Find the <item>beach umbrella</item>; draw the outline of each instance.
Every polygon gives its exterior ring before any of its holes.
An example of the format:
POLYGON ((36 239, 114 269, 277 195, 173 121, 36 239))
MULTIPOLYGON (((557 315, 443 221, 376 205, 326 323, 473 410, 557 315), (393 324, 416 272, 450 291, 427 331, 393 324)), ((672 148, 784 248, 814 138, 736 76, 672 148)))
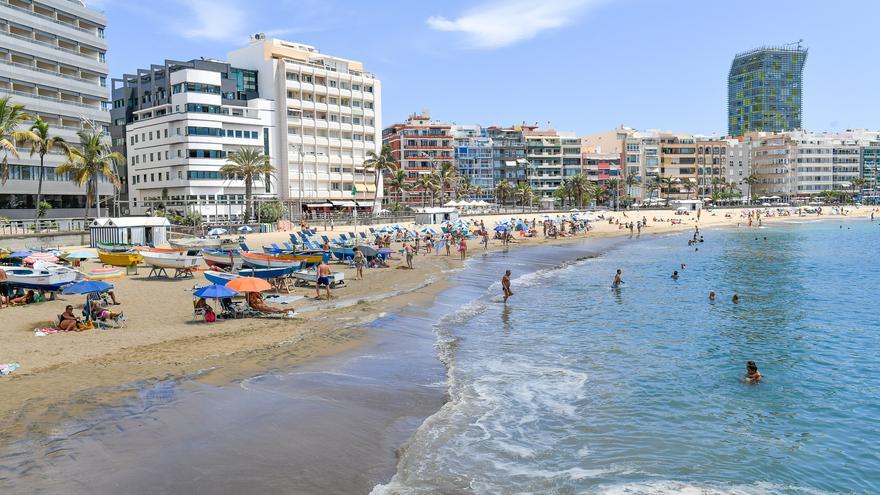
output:
POLYGON ((505 225, 500 225, 495 227, 495 231, 498 232, 503 231, 507 231, 508 229, 509 228, 505 225))
POLYGON ((57 257, 50 255, 46 253, 35 253, 30 256, 23 259, 26 264, 33 264, 38 261, 42 261, 50 263, 55 263, 59 261, 57 257))
POLYGON ((226 283, 226 287, 239 292, 261 292, 271 289, 271 285, 265 280, 253 277, 238 277, 226 283))
POLYGON ((222 228, 215 228, 208 231, 208 235, 217 236, 223 235, 227 233, 227 230, 222 228))
POLYGON ((198 297, 209 299, 220 299, 232 297, 238 294, 237 291, 226 286, 217 284, 214 284, 197 289, 193 294, 198 297))
POLYGON ((240 232, 248 233, 254 231, 254 229, 246 225, 244 225, 236 229, 240 232))
POLYGON ((83 250, 77 250, 79 251, 74 251, 66 254, 62 257, 69 260, 74 259, 82 260, 89 259, 96 259, 98 258, 97 254, 91 251, 83 250))
POLYGON ((105 282, 97 280, 84 280, 67 287, 61 293, 65 295, 76 294, 87 294, 106 291, 111 289, 115 286, 105 282))
POLYGON ((32 255, 32 251, 16 251, 18 252, 14 252, 10 253, 8 257, 13 258, 24 258, 28 257, 32 255))

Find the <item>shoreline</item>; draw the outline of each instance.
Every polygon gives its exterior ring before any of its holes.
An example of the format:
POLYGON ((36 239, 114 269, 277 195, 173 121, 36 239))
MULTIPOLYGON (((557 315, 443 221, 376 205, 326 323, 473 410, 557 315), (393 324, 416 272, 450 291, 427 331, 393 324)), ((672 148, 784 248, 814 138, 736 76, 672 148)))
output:
MULTIPOLYGON (((59 424, 101 408, 118 406, 146 385, 165 380, 193 377, 206 383, 226 384, 250 377, 280 356, 284 356, 287 367, 319 361, 365 345, 371 337, 364 326, 385 312, 392 312, 414 302, 431 303, 447 286, 448 275, 463 266, 456 256, 436 256, 432 254, 416 256, 416 271, 389 268, 381 286, 393 289, 382 292, 375 291, 375 284, 358 291, 358 280, 342 291, 353 292, 333 301, 300 313, 294 320, 250 320, 215 333, 189 335, 131 346, 121 345, 111 351, 77 360, 54 362, 37 369, 25 369, 0 379, 0 392, 9 399, 0 405, 0 411, 6 419, 0 425, 0 437, 6 441, 48 435, 59 424)), ((514 248, 563 244, 592 239, 630 236, 629 232, 597 221, 595 230, 589 234, 555 240, 535 239, 516 242, 514 248)), ((845 216, 778 217, 768 218, 767 223, 795 220, 799 223, 820 220, 842 220, 866 218, 871 210, 863 207, 845 216)), ((651 223, 646 236, 688 231, 695 225, 694 217, 684 217, 681 225, 651 223)), ((735 221, 707 221, 708 213, 699 222, 701 229, 724 227, 736 228, 735 221)), ((83 337, 85 333, 39 338, 27 336, 40 342, 83 337)), ((103 338, 110 334, 132 331, 126 328, 92 333, 92 337, 103 338)), ((636 212, 629 220, 646 215, 670 217, 669 212, 636 212)), ((469 244, 469 257, 485 252, 474 241, 469 244)), ((0 325, 12 313, 24 308, 13 308, 0 312, 0 325)), ((507 250, 493 241, 488 252, 507 250)), ((366 279, 377 279, 377 269, 366 272, 366 279)), ((186 324, 196 329, 215 330, 202 324, 186 324)), ((171 282, 175 289, 194 281, 171 282)), ((175 313, 172 318, 185 318, 186 314, 175 313)), ((607 212, 611 216, 621 218, 621 213, 607 212)), ((493 217, 485 217, 488 226, 493 217)))

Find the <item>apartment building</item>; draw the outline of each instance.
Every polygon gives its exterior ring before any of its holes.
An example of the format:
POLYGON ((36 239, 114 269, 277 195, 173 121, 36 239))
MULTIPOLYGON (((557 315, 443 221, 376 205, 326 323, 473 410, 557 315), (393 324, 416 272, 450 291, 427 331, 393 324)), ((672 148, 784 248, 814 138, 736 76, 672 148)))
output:
POLYGON ((860 148, 861 160, 862 177, 866 182, 861 192, 861 200, 867 204, 880 204, 880 143, 874 143, 860 148))
POLYGON ((616 179, 620 181, 619 186, 623 194, 631 194, 630 189, 623 184, 621 172, 620 155, 616 153, 605 153, 587 152, 582 155, 583 168, 582 173, 591 181, 599 185, 603 186, 607 185, 609 180, 616 179))
POLYGON ((696 192, 699 198, 711 197, 715 192, 721 192, 722 182, 726 181, 727 173, 727 140, 722 140, 697 136, 695 139, 697 147, 696 166, 696 192))
POLYGON ((752 196, 767 197, 778 196, 788 203, 797 195, 797 178, 795 173, 797 168, 798 148, 797 143, 787 134, 758 132, 749 134, 745 137, 751 141, 751 165, 753 173, 758 179, 758 183, 753 187, 752 196))
POLYGON ((727 163, 725 180, 730 183, 736 184, 741 193, 741 198, 750 198, 749 186, 742 182, 752 174, 751 159, 751 141, 743 137, 743 139, 726 139, 727 154, 726 159, 727 163))
MULTIPOLYGON (((404 122, 391 125, 383 130, 382 141, 384 145, 388 145, 400 168, 406 172, 410 189, 406 196, 406 204, 424 206, 432 203, 432 191, 419 185, 420 177, 438 172, 444 163, 455 164, 454 138, 451 124, 433 120, 427 111, 410 115, 404 122)), ((451 188, 447 185, 444 193, 450 192, 451 188)))
POLYGON ((617 129, 582 137, 581 141, 582 151, 585 155, 596 154, 593 160, 606 161, 610 170, 614 170, 610 155, 618 155, 619 178, 624 183, 629 175, 634 177, 635 181, 633 185, 623 187, 623 191, 638 201, 642 201, 657 194, 657 190, 649 190, 648 184, 657 181, 660 175, 660 132, 655 130, 639 131, 632 128, 622 126, 617 129))
POLYGON ((852 180, 862 177, 862 148, 877 143, 880 139, 880 133, 860 130, 838 133, 823 133, 793 132, 788 134, 797 147, 797 162, 795 175, 797 196, 802 200, 826 191, 852 191, 852 180))
MULTIPOLYGON (((130 213, 147 214, 158 206, 182 212, 198 212, 210 222, 240 217, 244 211, 245 185, 242 179, 222 176, 219 169, 226 164, 228 155, 243 148, 257 149, 270 158, 270 163, 278 168, 277 154, 272 146, 275 136, 274 102, 259 97, 257 71, 238 68, 222 61, 200 59, 183 62, 170 60, 113 80, 112 134, 114 147, 126 156, 130 213)), ((277 186, 272 175, 260 178, 253 184, 252 194, 255 199, 277 198, 277 186)))
POLYGON ((379 153, 381 145, 381 84, 379 79, 365 70, 361 62, 325 54, 312 46, 275 39, 267 39, 263 34, 252 37, 248 45, 228 54, 229 63, 235 67, 257 71, 258 75, 257 88, 261 97, 275 102, 275 142, 271 144, 277 165, 278 193, 280 200, 301 202, 305 212, 327 209, 370 209, 377 195, 382 196, 381 176, 377 190, 375 172, 363 166, 369 152, 379 153))
POLYGON ((528 182, 537 200, 553 197, 553 193, 562 186, 564 177, 563 172, 563 156, 562 137, 556 130, 540 130, 535 129, 522 131, 526 146, 526 158, 528 162, 528 182))
POLYGON ((487 129, 488 136, 492 140, 493 150, 493 172, 494 186, 505 180, 511 184, 524 183, 528 181, 529 173, 529 161, 526 157, 526 143, 524 132, 536 130, 535 126, 517 125, 519 126, 504 127, 492 126, 487 129))
POLYGON ((470 197, 475 200, 490 200, 494 197, 493 162, 493 142, 486 129, 479 125, 452 125, 455 153, 455 162, 459 174, 463 180, 467 180, 479 190, 470 197))
MULTIPOLYGON (((29 114, 38 115, 50 125, 51 132, 74 144, 78 143, 77 131, 83 128, 84 121, 92 121, 99 129, 108 130, 110 123, 107 82, 106 42, 103 34, 108 21, 103 13, 85 6, 84 2, 72 0, 1 0, 0 5, 0 95, 11 97, 15 103, 24 105, 29 114)), ((10 179, 0 193, 0 216, 16 218, 32 218, 35 205, 39 159, 28 155, 27 150, 20 150, 21 158, 10 157, 10 179)), ((46 156, 42 198, 54 206, 48 215, 52 217, 81 217, 86 202, 85 189, 74 184, 69 174, 55 174, 55 168, 66 161, 62 154, 54 152, 46 156)), ((97 193, 103 197, 112 196, 115 188, 108 180, 100 179, 97 193)))

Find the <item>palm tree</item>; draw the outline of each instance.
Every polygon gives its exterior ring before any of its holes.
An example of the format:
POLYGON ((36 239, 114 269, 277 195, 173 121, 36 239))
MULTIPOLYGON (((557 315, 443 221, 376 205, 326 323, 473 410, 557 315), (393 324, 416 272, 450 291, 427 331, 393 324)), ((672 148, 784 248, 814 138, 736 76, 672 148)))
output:
POLYGON ((96 215, 100 215, 100 199, 98 189, 98 179, 102 176, 110 180, 117 188, 121 183, 115 171, 117 165, 125 161, 124 156, 117 152, 112 152, 110 145, 105 141, 103 131, 93 126, 90 128, 81 130, 77 132, 80 142, 79 147, 68 146, 68 161, 60 166, 55 170, 60 174, 70 172, 74 182, 81 186, 86 185, 86 203, 85 220, 89 217, 91 202, 95 205, 96 215))
POLYGON ((741 181, 741 182, 748 185, 747 204, 751 201, 752 190, 753 186, 759 183, 759 179, 757 175, 751 174, 741 181))
POLYGON ((387 185, 391 190, 396 192, 398 196, 398 203, 404 203, 404 198, 403 194, 408 187, 407 174, 404 170, 397 169, 392 172, 388 179, 387 185))
POLYGON ((665 189, 666 193, 666 200, 668 201, 672 191, 672 187, 678 183, 678 179, 674 177, 660 177, 659 181, 661 189, 665 189))
POLYGON ((691 193, 694 189, 694 184, 689 181, 685 181, 682 186, 684 190, 685 190, 687 194, 686 199, 690 199, 690 195, 691 193))
POLYGON ((1 164, 0 162, 0 184, 5 185, 9 177, 9 172, 8 155, 12 154, 13 157, 18 158, 19 156, 16 145, 26 134, 22 131, 18 131, 18 128, 31 117, 25 113, 23 105, 13 103, 10 97, 4 96, 0 98, 0 150, 5 153, 1 164))
POLYGON ((620 180, 616 178, 608 179, 606 183, 610 191, 611 191, 614 202, 615 210, 618 208, 618 200, 620 185, 620 180))
POLYGON ((867 182, 864 178, 860 178, 855 178, 850 180, 850 185, 852 190, 853 200, 855 196, 857 190, 860 194, 862 189, 867 182))
POLYGON ((466 198, 470 196, 473 192, 476 187, 472 182, 471 176, 465 175, 460 177, 460 181, 457 189, 456 190, 456 199, 466 198))
POLYGON ((624 182, 627 188, 627 194, 632 197, 632 190, 633 186, 639 182, 636 175, 632 174, 627 174, 624 180, 624 182))
POLYGON ((265 176, 274 174, 275 169, 270 163, 270 158, 262 153, 258 148, 246 147, 234 152, 229 153, 227 157, 227 163, 219 169, 220 174, 230 179, 239 179, 244 181, 245 185, 245 207, 244 222, 250 222, 252 211, 252 191, 254 182, 265 176))
POLYGON ((650 177, 646 184, 646 189, 650 195, 648 196, 653 196, 653 193, 658 192, 661 188, 660 180, 656 177, 650 177))
POLYGON ((35 203, 36 203, 35 218, 39 218, 41 215, 40 205, 42 201, 42 188, 44 177, 44 158, 51 150, 56 149, 68 153, 68 146, 66 142, 62 137, 49 135, 49 124, 44 121, 38 116, 31 127, 28 131, 23 131, 17 140, 17 144, 29 147, 31 157, 35 154, 39 156, 40 162, 38 180, 38 187, 35 203))
POLYGON ((439 187, 437 177, 435 174, 423 174, 425 175, 420 175, 417 182, 417 186, 421 188, 426 194, 430 194, 431 198, 431 206, 435 205, 434 204, 434 199, 436 191, 439 187))
POLYGON ((513 194, 514 186, 510 182, 505 179, 503 179, 496 185, 495 192, 496 199, 499 204, 503 206, 508 198, 513 194))
POLYGON ((451 162, 443 161, 440 167, 436 174, 439 180, 440 192, 440 199, 442 204, 445 200, 444 195, 446 191, 451 190, 459 173, 451 162))
POLYGON ((515 196, 520 199, 520 204, 523 209, 523 213, 527 202, 530 206, 534 197, 534 193, 532 189, 528 183, 522 182, 516 185, 515 196))
POLYGON ((583 199, 588 190, 591 185, 591 181, 587 177, 582 174, 577 174, 573 176, 566 182, 569 195, 574 198, 578 208, 583 207, 583 199))
POLYGON ((400 167, 393 155, 390 145, 384 144, 382 145, 379 155, 372 151, 367 153, 367 159, 363 163, 365 170, 371 170, 374 174, 374 180, 375 192, 373 208, 374 214, 379 212, 381 208, 381 200, 379 192, 380 183, 385 172, 393 172, 400 167))

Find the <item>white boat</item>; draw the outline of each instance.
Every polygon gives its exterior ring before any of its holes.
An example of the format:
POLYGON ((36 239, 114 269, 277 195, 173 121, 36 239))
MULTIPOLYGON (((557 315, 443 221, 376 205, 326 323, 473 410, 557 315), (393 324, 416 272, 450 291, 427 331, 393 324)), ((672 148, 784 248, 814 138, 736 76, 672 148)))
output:
POLYGON ((195 268, 200 264, 203 258, 198 255, 190 255, 185 251, 140 251, 143 258, 143 262, 148 265, 158 268, 189 269, 195 268))
POLYGON ((40 290, 56 291, 75 282, 81 274, 77 271, 55 265, 53 266, 38 266, 33 268, 16 266, 0 267, 0 268, 6 272, 7 282, 8 286, 40 290))
POLYGON ((170 240, 169 243, 172 247, 177 249, 194 250, 208 249, 209 250, 232 250, 237 249, 238 245, 236 241, 230 239, 212 238, 184 238, 182 239, 170 240))
MULTIPOLYGON (((299 271, 295 271, 291 274, 295 279, 294 286, 303 287, 313 285, 316 283, 316 276, 317 270, 301 270, 299 271)), ((330 286, 333 288, 344 284, 344 272, 332 272, 328 278, 330 279, 330 286)))

